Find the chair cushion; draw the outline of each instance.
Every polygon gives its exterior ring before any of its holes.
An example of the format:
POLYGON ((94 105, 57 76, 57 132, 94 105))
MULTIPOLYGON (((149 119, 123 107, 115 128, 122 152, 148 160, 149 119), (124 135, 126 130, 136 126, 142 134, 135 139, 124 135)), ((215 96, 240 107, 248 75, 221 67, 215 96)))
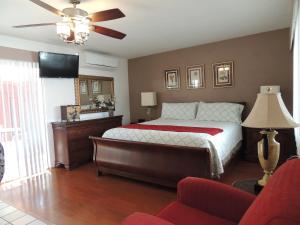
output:
POLYGON ((237 225, 234 222, 217 217, 214 216, 180 203, 180 202, 177 201, 172 203, 162 210, 157 216, 170 222, 176 225, 237 225))
POLYGON ((270 179, 268 183, 244 215, 239 224, 242 225, 267 225, 278 225, 280 224, 285 225, 289 225, 300 224, 300 159, 295 159, 287 162, 280 167, 270 179))
POLYGON ((143 213, 137 212, 135 213, 134 213, 129 216, 122 221, 121 225, 174 225, 174 224, 162 219, 158 217, 143 213))

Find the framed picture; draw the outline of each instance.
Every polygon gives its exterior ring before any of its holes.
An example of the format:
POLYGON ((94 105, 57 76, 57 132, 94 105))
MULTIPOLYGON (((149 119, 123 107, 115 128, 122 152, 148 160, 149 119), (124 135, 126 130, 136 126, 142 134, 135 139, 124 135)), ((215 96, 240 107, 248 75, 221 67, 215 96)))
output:
POLYGON ((168 89, 179 89, 180 87, 180 82, 179 69, 168 69, 170 70, 165 70, 165 87, 168 89))
POLYGON ((69 121, 67 122, 74 121, 79 121, 80 119, 80 106, 78 105, 68 105, 66 106, 61 106, 61 119, 64 121, 69 121))
POLYGON ((101 82, 100 84, 99 80, 93 80, 91 81, 92 89, 92 94, 96 94, 101 93, 101 82))
POLYGON ((81 80, 80 83, 80 94, 83 95, 87 95, 88 93, 88 91, 87 80, 81 80))
POLYGON ((232 87, 233 85, 233 76, 234 70, 233 65, 234 67, 233 61, 229 61, 225 62, 215 63, 212 65, 213 73, 213 87, 215 88, 228 87, 232 87))
POLYGON ((204 88, 205 86, 205 78, 204 65, 196 65, 194 66, 188 66, 186 70, 187 86, 188 89, 204 88))

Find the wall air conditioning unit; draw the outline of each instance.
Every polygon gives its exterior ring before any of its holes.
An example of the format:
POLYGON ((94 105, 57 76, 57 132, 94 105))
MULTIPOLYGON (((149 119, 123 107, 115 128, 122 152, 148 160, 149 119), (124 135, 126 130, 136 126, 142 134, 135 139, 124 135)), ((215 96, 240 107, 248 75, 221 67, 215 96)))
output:
POLYGON ((119 67, 119 59, 115 57, 98 53, 90 52, 84 52, 82 55, 84 66, 100 67, 104 67, 110 69, 115 69, 119 67))

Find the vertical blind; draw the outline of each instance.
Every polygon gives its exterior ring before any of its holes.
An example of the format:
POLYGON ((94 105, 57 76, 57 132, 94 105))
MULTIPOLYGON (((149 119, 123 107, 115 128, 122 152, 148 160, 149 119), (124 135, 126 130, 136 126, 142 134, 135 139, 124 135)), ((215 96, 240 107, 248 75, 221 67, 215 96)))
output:
MULTIPOLYGON (((294 31, 293 38, 293 91, 293 116, 295 120, 299 123, 300 121, 300 60, 300 7, 299 0, 295 0, 294 9, 293 21, 292 30, 294 31)), ((297 146, 298 151, 298 155, 300 155, 300 128, 296 128, 295 131, 295 135, 297 146)))
POLYGON ((39 77, 38 63, 17 61, 5 60, 0 60, 0 141, 4 147, 5 159, 5 171, 3 181, 8 181, 30 176, 44 172, 49 166, 49 150, 46 119, 45 118, 45 111, 44 92, 42 80, 39 77))

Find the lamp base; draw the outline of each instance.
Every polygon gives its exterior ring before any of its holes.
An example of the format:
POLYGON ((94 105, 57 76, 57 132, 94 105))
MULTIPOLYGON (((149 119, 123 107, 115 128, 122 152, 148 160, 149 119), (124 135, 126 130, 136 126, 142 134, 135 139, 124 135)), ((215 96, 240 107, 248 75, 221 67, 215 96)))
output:
POLYGON ((263 186, 265 186, 267 183, 269 179, 272 175, 273 171, 271 172, 264 170, 264 176, 259 180, 258 181, 258 185, 263 186))
POLYGON ((264 137, 263 139, 258 142, 258 155, 259 161, 264 172, 264 176, 258 181, 258 185, 262 186, 262 187, 266 185, 269 179, 277 165, 279 159, 280 149, 280 144, 275 140, 275 136, 279 133, 277 131, 273 130, 264 130, 260 132, 264 137))
POLYGON ((151 108, 149 107, 147 107, 146 112, 147 116, 147 120, 150 121, 151 119, 151 108))
POLYGON ((263 188, 264 186, 261 185, 257 182, 254 186, 254 190, 255 194, 261 193, 260 192, 263 188))

